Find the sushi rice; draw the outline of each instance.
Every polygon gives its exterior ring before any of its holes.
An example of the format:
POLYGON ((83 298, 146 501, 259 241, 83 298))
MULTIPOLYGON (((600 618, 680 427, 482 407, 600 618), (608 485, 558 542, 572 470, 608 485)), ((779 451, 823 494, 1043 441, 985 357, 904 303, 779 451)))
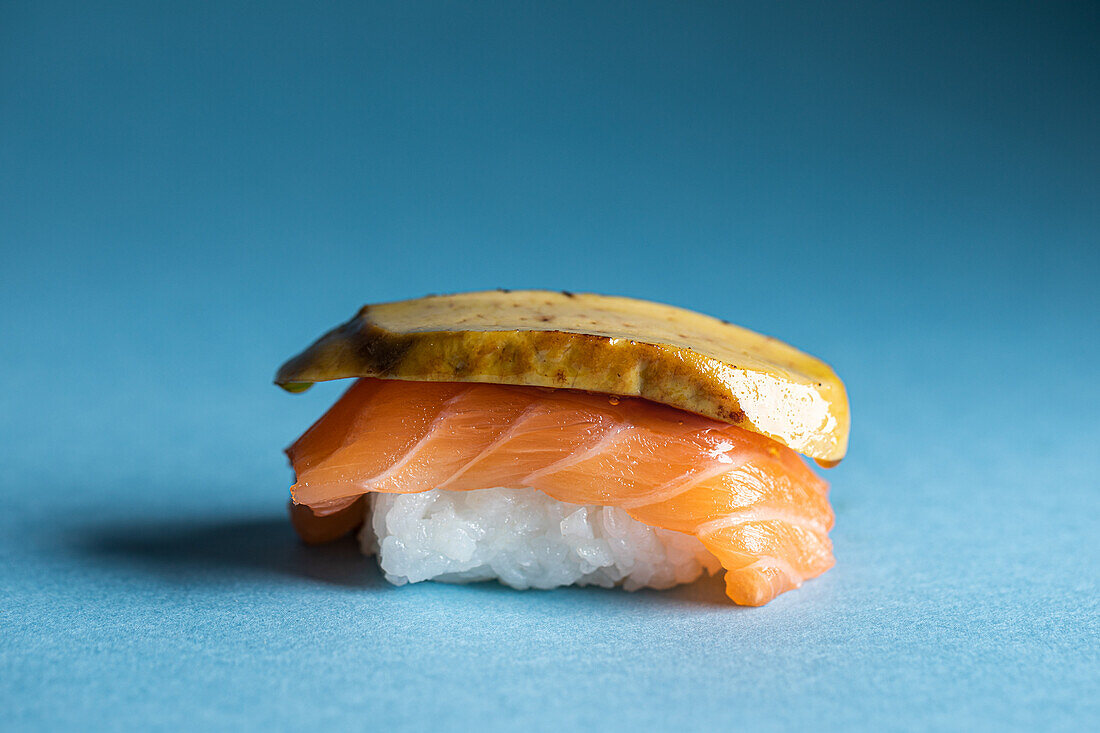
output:
POLYGON ((718 560, 692 535, 642 524, 617 507, 569 504, 534 489, 491 488, 468 491, 433 490, 407 494, 371 493, 360 541, 364 552, 376 555, 387 580, 397 585, 428 580, 458 583, 497 580, 516 589, 549 588, 570 585, 622 586, 626 589, 665 588, 694 581, 705 571, 713 574, 721 568, 718 560))

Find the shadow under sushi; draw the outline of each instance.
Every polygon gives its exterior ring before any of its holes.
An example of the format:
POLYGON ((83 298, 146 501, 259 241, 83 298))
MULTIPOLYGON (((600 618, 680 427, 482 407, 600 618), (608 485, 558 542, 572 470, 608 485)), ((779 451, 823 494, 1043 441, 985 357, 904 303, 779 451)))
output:
POLYGON ((746 609, 732 603, 726 595, 724 581, 721 575, 714 577, 705 575, 696 581, 662 590, 647 588, 634 591, 627 591, 620 587, 607 588, 598 586, 570 586, 545 590, 537 589, 517 590, 493 580, 461 585, 465 592, 494 595, 502 594, 523 597, 531 595, 544 599, 551 598, 573 604, 581 597, 596 599, 601 603, 619 607, 666 606, 670 604, 681 604, 691 606, 716 606, 732 610, 742 610, 746 609))
MULTIPOLYGON (((350 588, 402 591, 384 580, 374 560, 363 556, 354 537, 319 546, 307 546, 298 541, 284 515, 242 520, 203 520, 195 518, 136 523, 132 521, 94 525, 79 534, 78 550, 127 568, 153 573, 170 582, 189 584, 201 582, 235 582, 245 577, 270 576, 297 578, 350 588)), ((558 593, 604 596, 605 604, 613 593, 619 605, 664 605, 668 604, 711 605, 735 608, 725 596, 723 578, 706 576, 695 582, 665 590, 643 589, 635 592, 591 586, 538 591, 518 591, 491 580, 462 586, 470 593, 545 596, 558 593)))
POLYGON ((81 535, 80 549, 105 559, 186 583, 198 580, 234 580, 246 575, 268 575, 297 577, 342 586, 364 588, 386 585, 373 562, 366 562, 353 537, 322 546, 308 547, 298 541, 284 516, 248 520, 184 520, 136 525, 132 522, 93 526, 81 535))

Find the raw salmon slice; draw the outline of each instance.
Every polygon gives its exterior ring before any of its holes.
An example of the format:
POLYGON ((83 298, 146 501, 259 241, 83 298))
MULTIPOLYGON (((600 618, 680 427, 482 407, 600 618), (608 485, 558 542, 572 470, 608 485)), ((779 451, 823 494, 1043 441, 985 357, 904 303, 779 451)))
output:
POLYGON ((341 512, 366 492, 415 493, 437 488, 464 491, 494 487, 535 488, 564 503, 618 506, 642 523, 695 535, 723 566, 728 597, 740 605, 761 605, 832 567, 834 560, 828 533, 835 519, 827 498, 828 487, 794 451, 764 436, 728 424, 643 400, 564 390, 483 384, 362 379, 358 380, 331 409, 287 450, 298 479, 291 492, 295 503, 309 506, 318 517, 341 512))

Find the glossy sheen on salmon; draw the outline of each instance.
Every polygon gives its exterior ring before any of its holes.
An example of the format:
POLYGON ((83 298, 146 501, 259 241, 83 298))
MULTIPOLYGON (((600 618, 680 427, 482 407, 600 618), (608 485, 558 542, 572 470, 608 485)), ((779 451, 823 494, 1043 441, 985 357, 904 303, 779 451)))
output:
POLYGON ((834 522, 825 484, 795 452, 766 437, 724 423, 641 400, 572 391, 498 385, 361 379, 287 451, 297 475, 292 498, 322 516, 342 510, 365 492, 414 493, 435 488, 462 491, 494 487, 532 487, 564 502, 619 506, 640 522, 696 535, 726 570, 727 595, 739 605, 761 605, 827 570, 834 563, 828 532, 834 522))

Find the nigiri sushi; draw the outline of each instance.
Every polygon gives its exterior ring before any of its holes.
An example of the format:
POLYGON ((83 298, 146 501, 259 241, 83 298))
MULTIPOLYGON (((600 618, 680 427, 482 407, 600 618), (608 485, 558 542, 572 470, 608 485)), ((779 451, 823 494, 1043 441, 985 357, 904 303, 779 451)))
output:
POLYGON ((798 453, 829 467, 846 452, 849 417, 845 387, 827 365, 774 339, 684 309, 628 298, 540 291, 489 291, 366 306, 282 367, 274 381, 292 392, 327 379, 357 378, 343 396, 287 450, 296 478, 291 490, 291 521, 304 541, 330 542, 357 530, 364 553, 375 554, 386 578, 396 584, 423 581, 468 582, 494 579, 518 589, 586 585, 665 588, 724 570, 727 596, 738 605, 761 605, 829 569, 834 561, 829 535, 834 519, 825 484, 798 453))

